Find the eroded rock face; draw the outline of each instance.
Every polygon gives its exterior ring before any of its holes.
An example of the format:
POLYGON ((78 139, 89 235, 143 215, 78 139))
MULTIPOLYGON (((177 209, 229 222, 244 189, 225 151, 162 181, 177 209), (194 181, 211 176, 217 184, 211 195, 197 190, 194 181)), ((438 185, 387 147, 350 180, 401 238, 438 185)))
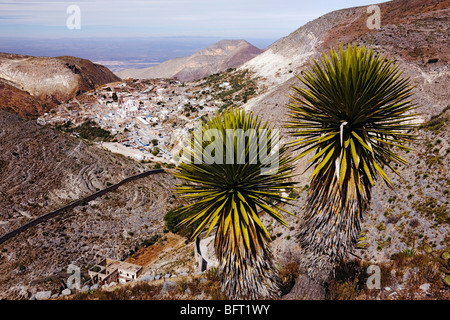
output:
POLYGON ((0 68, 0 77, 13 83, 18 88, 25 91, 38 98, 45 99, 49 96, 54 95, 57 100, 59 100, 75 95, 78 85, 78 78, 77 73, 62 61, 58 59, 43 57, 24 57, 20 56, 7 59, 3 59, 0 68))
POLYGON ((69 56, 52 58, 48 57, 36 57, 20 55, 0 53, 0 93, 0 108, 12 110, 24 117, 42 114, 58 104, 72 98, 78 94, 92 89, 103 84, 121 80, 105 67, 93 63, 88 60, 69 56))

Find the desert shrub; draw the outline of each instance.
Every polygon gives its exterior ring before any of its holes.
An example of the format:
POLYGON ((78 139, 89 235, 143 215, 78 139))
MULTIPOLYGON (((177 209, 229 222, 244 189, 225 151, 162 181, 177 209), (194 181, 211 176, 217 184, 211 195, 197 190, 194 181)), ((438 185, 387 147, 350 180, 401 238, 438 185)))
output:
POLYGON ((412 257, 410 262, 412 267, 413 266, 419 269, 416 275, 418 278, 419 282, 437 283, 440 279, 440 273, 438 269, 438 265, 433 257, 425 254, 417 254, 412 257))
POLYGON ((219 281, 219 275, 218 268, 214 267, 207 270, 206 275, 206 279, 212 281, 219 281))
POLYGON ((180 279, 176 282, 177 284, 177 290, 181 292, 185 292, 189 287, 189 280, 184 277, 180 279))
POLYGON ((214 282, 209 291, 210 298, 213 300, 229 300, 228 296, 224 293, 220 287, 219 282, 214 282))
POLYGON ((154 147, 152 153, 155 157, 160 151, 159 147, 154 147))
POLYGON ((190 238, 193 233, 198 226, 200 222, 195 222, 191 224, 180 224, 184 219, 188 217, 188 213, 180 214, 177 210, 183 206, 181 206, 172 210, 168 211, 164 218, 165 224, 166 222, 166 227, 170 232, 174 233, 179 234, 188 238, 190 238))
POLYGON ((101 128, 93 121, 88 121, 72 129, 68 129, 67 131, 71 132, 75 132, 79 134, 81 138, 88 140, 95 141, 99 140, 102 141, 111 141, 113 137, 111 133, 107 130, 101 128))
POLYGON ((165 168, 171 169, 176 167, 176 165, 172 163, 169 163, 165 165, 167 167, 165 168))
POLYGON ((144 247, 147 247, 152 245, 156 243, 156 242, 160 240, 161 236, 160 234, 154 234, 154 235, 149 238, 150 239, 146 239, 142 242, 142 246, 144 247))
POLYGON ((363 289, 365 289, 366 283, 368 276, 366 270, 367 270, 367 266, 355 260, 344 260, 337 264, 334 271, 334 277, 331 279, 326 288, 326 293, 327 299, 334 300, 349 300, 356 299, 360 294, 363 289))
POLYGON ((327 298, 330 300, 353 300, 357 298, 360 292, 357 289, 357 285, 358 279, 354 279, 353 281, 346 281, 342 282, 334 280, 331 280, 328 289, 328 294, 327 298))
POLYGON ((217 268, 211 268, 207 270, 206 275, 206 281, 205 281, 199 285, 199 290, 204 292, 205 294, 209 295, 212 300, 226 300, 230 299, 226 295, 221 288, 220 283, 220 278, 219 269, 217 268))
POLYGON ((428 131, 433 131, 431 132, 437 133, 443 128, 446 126, 450 119, 450 118, 446 112, 449 110, 449 106, 442 111, 442 113, 436 116, 431 117, 431 119, 423 124, 421 125, 421 129, 424 129, 428 131))
POLYGON ((433 218, 437 224, 446 223, 450 223, 450 219, 448 215, 447 204, 439 204, 437 199, 430 197, 423 199, 425 200, 414 202, 413 204, 413 208, 422 215, 428 218, 433 218))
POLYGON ((92 269, 93 272, 98 272, 102 269, 98 266, 94 266, 92 269))
POLYGON ((161 169, 161 167, 162 167, 160 163, 156 163, 153 168, 156 169, 161 169))

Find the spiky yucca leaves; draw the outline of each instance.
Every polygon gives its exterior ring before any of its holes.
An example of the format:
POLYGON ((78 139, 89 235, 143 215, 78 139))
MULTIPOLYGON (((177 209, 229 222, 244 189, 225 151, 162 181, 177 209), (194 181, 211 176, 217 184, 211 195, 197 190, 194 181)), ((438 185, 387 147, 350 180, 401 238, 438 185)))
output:
POLYGON ((292 159, 287 156, 285 148, 276 148, 278 137, 272 135, 273 129, 266 124, 262 124, 258 118, 244 112, 232 110, 224 113, 222 118, 219 114, 202 123, 201 130, 194 130, 193 138, 190 143, 190 160, 180 164, 177 176, 187 182, 176 187, 176 192, 191 200, 191 204, 178 210, 189 216, 183 223, 196 222, 200 224, 193 235, 194 239, 207 228, 208 235, 216 226, 215 251, 219 261, 219 273, 223 291, 231 298, 248 298, 269 297, 279 292, 279 282, 269 244, 271 240, 270 235, 260 219, 260 211, 265 212, 281 224, 286 225, 281 211, 287 212, 279 206, 290 200, 281 194, 292 189, 293 183, 288 181, 291 177, 292 159), (261 170, 271 165, 275 165, 267 173, 261 170), (255 150, 266 151, 267 159, 261 156, 264 152, 254 152, 255 150), (217 136, 212 140, 212 132, 217 136))
POLYGON ((314 60, 311 69, 307 70, 301 80, 305 88, 294 87, 295 94, 291 97, 289 116, 287 127, 293 129, 292 135, 296 138, 289 144, 302 151, 299 157, 314 154, 309 161, 314 170, 311 176, 310 190, 308 195, 306 219, 300 231, 300 241, 306 252, 306 265, 311 273, 316 279, 327 278, 334 263, 345 256, 346 252, 356 244, 363 214, 370 202, 372 187, 378 175, 390 186, 390 181, 382 167, 389 168, 398 174, 391 162, 408 163, 396 153, 396 149, 409 149, 404 145, 411 141, 413 136, 407 132, 415 126, 409 123, 416 116, 410 112, 416 107, 411 101, 412 89, 408 79, 402 78, 398 67, 392 61, 380 56, 375 56, 372 50, 348 46, 347 51, 340 46, 340 54, 331 49, 330 58, 324 53, 320 63, 314 60))

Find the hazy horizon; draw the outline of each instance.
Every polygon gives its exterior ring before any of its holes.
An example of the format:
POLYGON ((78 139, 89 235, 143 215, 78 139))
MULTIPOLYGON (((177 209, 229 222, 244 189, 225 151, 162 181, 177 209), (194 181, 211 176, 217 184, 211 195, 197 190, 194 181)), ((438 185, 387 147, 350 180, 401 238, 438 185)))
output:
MULTIPOLYGON (((188 56, 215 43, 224 39, 216 37, 197 37, 182 36, 178 37, 144 37, 122 38, 84 38, 76 40, 76 45, 73 45, 73 39, 35 39, 25 38, 11 39, 0 36, 0 52, 37 56, 46 56, 50 57, 63 56, 75 56, 90 60, 95 63, 104 65, 114 72, 130 68, 144 68, 156 65, 168 60, 175 58, 188 56)), ((244 39, 258 48, 263 49, 278 39, 244 39)))

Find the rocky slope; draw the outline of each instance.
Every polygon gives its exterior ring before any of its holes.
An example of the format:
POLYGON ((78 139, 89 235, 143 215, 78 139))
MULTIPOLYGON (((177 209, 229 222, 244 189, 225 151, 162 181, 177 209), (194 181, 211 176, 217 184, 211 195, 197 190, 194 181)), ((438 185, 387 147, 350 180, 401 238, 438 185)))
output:
POLYGON ((248 69, 260 78, 260 87, 266 92, 247 104, 247 108, 261 113, 280 124, 278 114, 288 102, 292 86, 300 84, 295 75, 299 75, 313 58, 317 59, 330 48, 338 48, 340 43, 344 46, 348 44, 360 44, 373 47, 375 51, 394 59, 417 86, 415 90, 417 102, 420 106, 419 111, 423 113, 423 117, 428 119, 433 115, 440 113, 447 105, 450 97, 447 88, 449 77, 449 52, 448 21, 450 14, 450 1, 428 1, 422 0, 412 1, 398 0, 380 4, 381 14, 381 28, 369 30, 365 23, 370 16, 367 12, 367 7, 359 7, 335 11, 310 22, 268 47, 264 53, 244 64, 240 69, 248 69))
POLYGON ((28 219, 55 208, 60 205, 94 192, 105 187, 109 183, 115 183, 144 169, 132 161, 102 151, 96 146, 52 129, 43 127, 7 112, 0 111, 0 148, 2 152, 0 156, 0 216, 1 224, 0 229, 2 234, 20 225, 28 219))
MULTIPOLYGON (((409 166, 398 167, 401 178, 390 174, 394 186, 390 188, 378 180, 373 190, 371 205, 366 215, 362 229, 365 239, 358 249, 352 252, 365 267, 357 270, 364 281, 360 284, 366 290, 364 294, 356 290, 354 283, 343 283, 343 291, 354 293, 352 298, 369 299, 420 299, 424 298, 442 299, 443 292, 442 285, 443 269, 434 264, 440 254, 450 243, 450 224, 448 205, 448 198, 450 182, 448 178, 450 147, 448 142, 450 137, 449 88, 448 33, 449 1, 409 1, 399 0, 380 4, 382 25, 380 30, 370 30, 366 27, 367 7, 353 8, 332 12, 309 23, 276 42, 263 53, 243 65, 236 71, 249 70, 258 86, 259 95, 249 100, 245 107, 281 128, 292 87, 300 84, 295 75, 299 75, 313 58, 317 58, 331 47, 353 43, 372 45, 375 51, 385 54, 397 61, 404 72, 416 86, 415 95, 421 117, 422 126, 416 130, 418 141, 410 146, 415 150, 400 155, 410 162, 409 166), (370 291, 365 286, 366 269, 369 264, 382 266, 382 289, 370 291), (404 252, 405 258, 411 251, 413 256, 402 266, 386 267, 392 257, 404 252), (419 287, 429 287, 429 293, 419 287)), ((266 217, 262 218, 273 239, 272 246, 278 266, 297 265, 301 258, 301 249, 296 242, 297 228, 302 220, 308 188, 309 172, 304 173, 307 159, 297 163, 298 199, 287 209, 294 214, 286 217, 289 228, 281 226, 266 217)), ((324 298, 326 293, 301 274, 292 290, 284 299, 324 298)), ((160 260, 159 264, 172 260, 169 256, 160 260)), ((355 276, 351 270, 346 273, 350 278, 355 276)))
MULTIPOLYGON (((258 84, 259 95, 249 101, 244 107, 258 114, 283 130, 282 126, 287 117, 279 116, 286 114, 290 96, 293 92, 292 87, 302 84, 297 78, 313 59, 318 59, 331 48, 339 47, 340 42, 344 47, 348 44, 361 44, 372 47, 375 51, 386 55, 396 61, 405 74, 415 86, 415 103, 419 106, 418 111, 421 115, 418 121, 426 121, 439 114, 448 106, 450 99, 448 84, 450 79, 448 26, 446 22, 450 15, 450 1, 431 1, 421 0, 413 1, 397 0, 380 4, 381 14, 381 29, 367 29, 366 22, 370 16, 367 12, 367 7, 357 7, 332 12, 310 22, 268 47, 265 52, 244 64, 238 70, 249 70, 258 84)), ((307 184, 306 174, 301 176, 301 184, 307 184)), ((300 173, 306 162, 301 161, 298 167, 300 173)))
MULTIPOLYGON (((176 181, 171 175, 161 174, 157 176, 147 177, 122 186, 118 190, 30 229, 3 243, 0 250, 0 298, 17 298, 29 295, 28 288, 59 288, 61 280, 50 277, 65 271, 70 263, 75 263, 81 267, 89 263, 95 263, 106 257, 121 259, 126 258, 132 250, 155 231, 162 232, 164 214, 178 203, 173 196, 171 188, 176 181)), ((88 143, 49 128, 42 127, 28 120, 24 120, 13 114, 0 111, 0 215, 0 234, 3 234, 39 216, 121 180, 148 169, 142 165, 119 155, 112 154, 88 143)))
POLYGON ((88 91, 102 84, 121 80, 105 67, 80 58, 67 56, 54 58, 46 57, 36 57, 4 53, 0 53, 0 104, 0 108, 11 110, 20 115, 26 117, 42 114, 61 102, 68 100, 82 92, 88 91))
POLYGON ((215 73, 221 72, 229 68, 234 68, 241 65, 259 54, 263 51, 243 40, 223 40, 188 57, 184 57, 168 60, 156 66, 143 69, 128 69, 115 73, 122 78, 148 79, 155 78, 175 78, 181 81, 188 81, 197 80, 215 73))

